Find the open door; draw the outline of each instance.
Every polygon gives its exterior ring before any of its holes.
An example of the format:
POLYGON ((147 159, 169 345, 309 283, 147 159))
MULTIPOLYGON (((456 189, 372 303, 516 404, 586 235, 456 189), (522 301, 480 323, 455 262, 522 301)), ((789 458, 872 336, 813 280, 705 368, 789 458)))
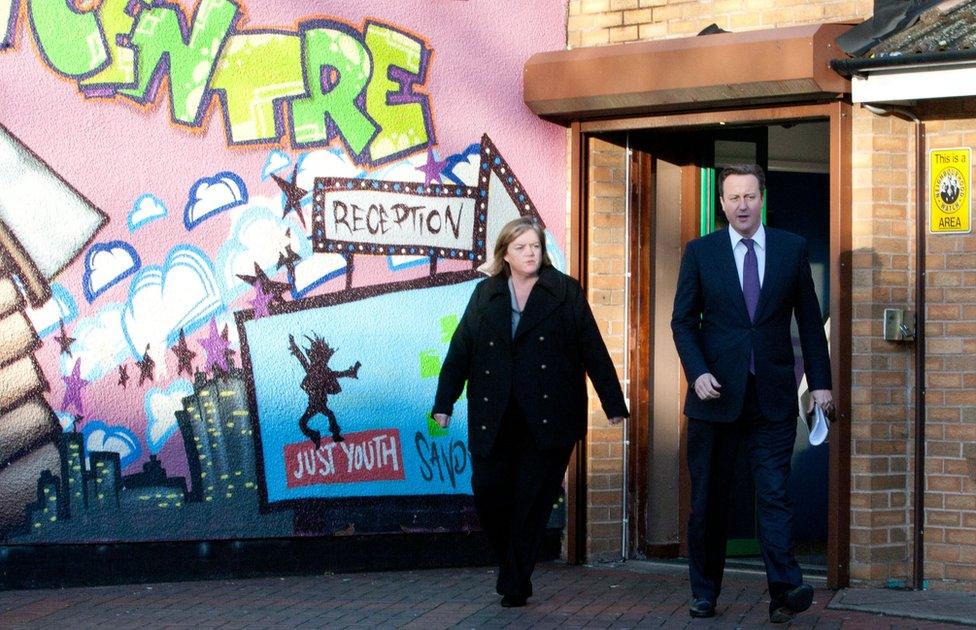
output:
MULTIPOLYGON (((661 129, 630 133, 631 278, 630 385, 632 420, 630 433, 632 464, 628 487, 631 498, 630 557, 682 557, 690 488, 685 460, 683 401, 687 387, 671 337, 670 318, 683 244, 696 237, 727 226, 718 201, 716 176, 723 166, 735 163, 758 163, 768 172, 763 223, 802 235, 807 239, 814 276, 825 320, 831 303, 830 286, 831 230, 830 129, 827 121, 791 121, 783 123, 687 130, 661 129)), ((828 564, 828 508, 829 446, 810 448, 805 428, 799 424, 791 486, 796 518, 797 557, 807 571, 824 573, 828 564)), ((755 491, 744 452, 735 471, 729 530, 728 556, 760 564, 756 527, 755 491)), ((796 338, 798 395, 802 394, 800 348, 796 338)))

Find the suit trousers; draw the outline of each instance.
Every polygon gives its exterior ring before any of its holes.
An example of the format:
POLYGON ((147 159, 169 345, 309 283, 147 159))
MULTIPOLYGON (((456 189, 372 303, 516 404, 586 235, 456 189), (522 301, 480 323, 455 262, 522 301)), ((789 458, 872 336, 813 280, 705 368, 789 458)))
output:
POLYGON ((500 595, 526 599, 532 595, 531 577, 543 537, 554 503, 558 497, 572 448, 539 449, 521 415, 512 405, 503 417, 501 430, 488 457, 472 455, 472 485, 475 506, 481 525, 488 537, 499 564, 496 589, 500 595))
POLYGON ((687 529, 690 578, 693 596, 715 602, 721 590, 726 551, 730 483, 740 445, 745 447, 756 492, 759 543, 766 571, 772 608, 778 605, 784 594, 802 583, 802 574, 793 554, 793 515, 787 487, 796 432, 796 419, 770 421, 760 410, 754 376, 749 375, 743 410, 734 423, 710 422, 689 418, 687 441, 687 459, 691 482, 691 512, 687 529))

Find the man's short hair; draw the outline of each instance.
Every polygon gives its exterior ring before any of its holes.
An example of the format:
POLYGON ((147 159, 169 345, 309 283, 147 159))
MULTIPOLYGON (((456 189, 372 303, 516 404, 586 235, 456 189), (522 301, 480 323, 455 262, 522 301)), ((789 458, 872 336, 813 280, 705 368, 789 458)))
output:
POLYGON ((762 168, 755 164, 734 164, 724 168, 720 173, 718 179, 718 191, 720 199, 723 194, 723 185, 726 178, 732 175, 754 175, 758 181, 760 193, 764 195, 766 187, 765 178, 765 174, 762 168))

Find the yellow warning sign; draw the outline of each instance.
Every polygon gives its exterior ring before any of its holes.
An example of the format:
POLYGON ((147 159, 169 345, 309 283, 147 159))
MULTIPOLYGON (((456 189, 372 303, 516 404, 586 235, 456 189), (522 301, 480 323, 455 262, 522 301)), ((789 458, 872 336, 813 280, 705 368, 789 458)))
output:
POLYGON ((971 201, 970 192, 972 153, 970 148, 930 150, 930 233, 969 233, 971 229, 971 201))

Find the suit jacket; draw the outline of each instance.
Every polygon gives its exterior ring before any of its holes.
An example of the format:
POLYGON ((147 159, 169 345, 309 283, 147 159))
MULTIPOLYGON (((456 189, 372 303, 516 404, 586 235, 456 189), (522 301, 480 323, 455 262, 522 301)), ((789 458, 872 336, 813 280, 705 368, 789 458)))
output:
POLYGON ((765 272, 754 322, 749 319, 727 230, 721 230, 690 242, 685 250, 680 269, 671 323, 674 341, 689 384, 684 414, 695 419, 719 422, 732 422, 738 418, 743 405, 750 355, 754 353, 755 379, 761 410, 768 419, 785 421, 795 419, 798 412, 797 391, 790 320, 796 314, 805 370, 810 390, 831 388, 830 364, 820 311, 810 271, 805 239, 778 229, 766 228, 765 272), (707 372, 712 373, 721 385, 719 398, 707 401, 699 399, 692 385, 698 377, 707 372))
POLYGON ((440 374, 433 412, 452 415, 454 404, 467 381, 469 448, 475 454, 487 456, 491 450, 510 402, 517 404, 538 447, 545 449, 570 446, 585 436, 587 423, 587 394, 584 375, 588 373, 609 418, 628 415, 616 372, 580 285, 577 281, 552 267, 542 269, 526 303, 513 340, 510 293, 506 276, 492 276, 477 285, 453 337, 440 374))

